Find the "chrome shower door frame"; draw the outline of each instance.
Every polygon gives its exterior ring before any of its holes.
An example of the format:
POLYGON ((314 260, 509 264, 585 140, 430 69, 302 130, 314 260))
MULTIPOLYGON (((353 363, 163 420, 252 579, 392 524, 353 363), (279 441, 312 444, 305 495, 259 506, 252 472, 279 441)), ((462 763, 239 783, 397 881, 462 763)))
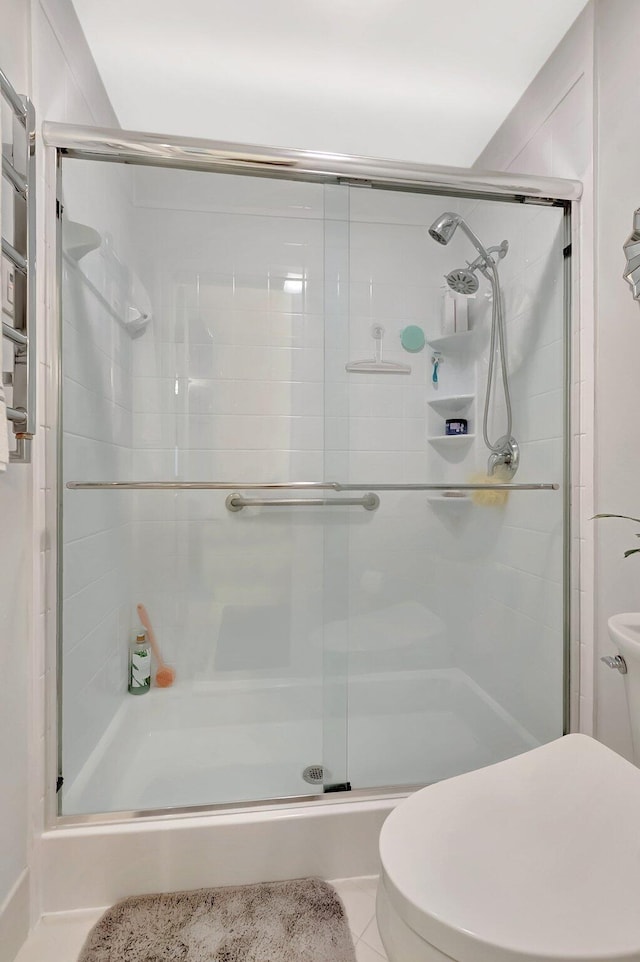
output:
POLYGON ((565 228, 564 275, 564 376, 565 380, 563 505, 564 509, 564 732, 577 729, 578 708, 575 695, 579 660, 578 632, 573 622, 570 551, 571 537, 571 430, 570 389, 572 382, 571 333, 578 326, 572 293, 576 289, 572 261, 582 184, 575 180, 417 164, 346 155, 194 139, 150 133, 45 122, 42 129, 46 167, 52 173, 45 199, 45 218, 55 259, 49 270, 48 283, 50 294, 46 324, 50 347, 52 373, 47 391, 48 439, 46 449, 48 488, 46 525, 51 558, 56 560, 55 569, 46 572, 47 593, 54 616, 46 620, 46 655, 48 666, 45 696, 46 729, 51 737, 45 747, 45 816, 47 828, 111 823, 140 819, 174 818, 220 812, 245 812, 297 808, 302 806, 401 797, 421 785, 394 785, 327 795, 309 795, 261 800, 247 803, 178 807, 169 809, 62 816, 58 812, 57 794, 61 786, 61 647, 62 641, 60 596, 62 548, 59 532, 62 524, 61 423, 62 376, 60 363, 62 319, 61 165, 63 157, 147 166, 153 166, 415 192, 563 208, 565 228))

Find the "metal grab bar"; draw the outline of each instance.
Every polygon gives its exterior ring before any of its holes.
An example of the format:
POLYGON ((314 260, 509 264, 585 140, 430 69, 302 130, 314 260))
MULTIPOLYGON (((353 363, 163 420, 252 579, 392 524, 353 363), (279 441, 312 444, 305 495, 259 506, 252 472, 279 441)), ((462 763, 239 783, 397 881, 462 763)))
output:
POLYGON ((296 507, 353 506, 359 506, 368 511, 372 511, 378 508, 381 500, 377 494, 370 492, 359 498, 276 498, 272 499, 260 498, 244 498, 240 493, 236 492, 226 498, 225 503, 228 510, 236 513, 247 507, 296 507))
POLYGON ((380 484, 343 483, 327 481, 317 482, 219 482, 215 481, 195 482, 184 481, 90 482, 68 481, 65 487, 70 490, 227 490, 235 492, 239 490, 329 490, 337 492, 350 491, 462 491, 489 490, 513 491, 524 490, 559 490, 560 485, 556 482, 550 483, 501 483, 497 482, 477 483, 426 483, 380 484))

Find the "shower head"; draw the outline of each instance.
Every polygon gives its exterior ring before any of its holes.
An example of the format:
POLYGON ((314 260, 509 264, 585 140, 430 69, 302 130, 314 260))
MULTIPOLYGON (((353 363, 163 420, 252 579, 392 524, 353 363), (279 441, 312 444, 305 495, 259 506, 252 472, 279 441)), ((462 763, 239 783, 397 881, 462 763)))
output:
POLYGON ((449 212, 445 212, 433 223, 429 229, 430 236, 437 242, 443 245, 448 244, 459 224, 461 219, 459 215, 449 212))
POLYGON ((451 271, 445 278, 450 289, 456 293, 467 295, 475 294, 479 287, 479 281, 474 269, 459 268, 451 271))
POLYGON ((447 245, 451 240, 457 228, 460 227, 467 236, 481 256, 482 260, 487 264, 493 263, 490 258, 490 253, 482 244, 478 238, 463 218, 458 214, 451 212, 445 212, 429 227, 429 234, 435 241, 443 245, 447 245))

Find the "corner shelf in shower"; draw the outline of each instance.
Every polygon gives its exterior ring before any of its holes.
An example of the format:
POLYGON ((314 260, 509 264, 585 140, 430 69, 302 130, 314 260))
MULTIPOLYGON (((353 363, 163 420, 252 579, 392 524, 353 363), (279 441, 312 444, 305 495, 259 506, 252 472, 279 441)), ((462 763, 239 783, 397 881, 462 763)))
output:
POLYGON ((471 394, 464 394, 430 398, 427 402, 432 409, 444 416, 459 414, 467 410, 475 399, 475 395, 471 394))
POLYGON ((463 443, 474 439, 477 435, 473 434, 459 434, 457 435, 441 435, 431 436, 427 438, 428 442, 435 445, 443 443, 449 446, 462 446, 463 443))
POLYGON ((444 354, 467 350, 473 346, 478 339, 479 332, 474 330, 427 339, 431 349, 444 354))
POLYGON ((427 496, 427 502, 432 508, 436 509, 445 506, 448 511, 452 507, 458 510, 467 508, 473 504, 472 498, 466 495, 461 497, 440 495, 427 496))

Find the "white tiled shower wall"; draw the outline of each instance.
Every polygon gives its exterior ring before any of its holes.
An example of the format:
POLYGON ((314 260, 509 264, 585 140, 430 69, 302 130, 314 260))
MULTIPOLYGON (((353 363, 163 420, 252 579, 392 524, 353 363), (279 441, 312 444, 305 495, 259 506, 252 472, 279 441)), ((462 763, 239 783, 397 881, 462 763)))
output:
MULTIPOLYGON (((571 414, 572 426, 572 557, 571 634, 572 652, 571 687, 574 710, 572 729, 593 733, 594 693, 594 598, 593 594, 595 537, 593 517, 595 512, 594 479, 594 393, 595 389, 594 250, 593 242, 594 208, 594 62, 593 55, 594 5, 590 4, 575 23, 476 162, 479 168, 534 173, 579 179, 584 183, 578 220, 573 224, 574 282, 573 286, 571 414)), ((608 5, 614 21, 617 13, 608 5)))
MULTIPOLYGON (((439 335, 443 274, 472 253, 461 232, 445 250, 428 238, 427 227, 453 199, 144 169, 136 172, 136 245, 139 271, 151 294, 155 322, 133 346, 134 477, 151 479, 340 480, 372 484, 432 480, 464 480, 485 467, 486 455, 480 440, 459 449, 428 444, 427 435, 444 433, 444 418, 433 414, 425 403, 433 395, 430 349, 412 355, 401 350, 400 333, 407 324, 419 324, 431 338, 439 335), (383 325, 385 358, 412 364, 410 376, 348 375, 344 363, 373 356, 372 325, 383 325)), ((349 631, 351 674, 462 666, 540 738, 558 732, 558 691, 554 713, 535 711, 529 659, 558 674, 560 572, 544 579, 546 532, 560 508, 550 495, 522 495, 536 500, 542 528, 513 534, 501 513, 476 511, 463 517, 420 496, 386 492, 376 514, 340 510, 283 514, 227 513, 222 493, 143 493, 136 497, 132 586, 153 613, 167 656, 185 677, 200 680, 319 677, 323 670, 322 650, 339 651, 349 631), (482 663, 473 657, 472 605, 459 603, 470 592, 486 550, 498 538, 504 545, 499 574, 527 580, 526 610, 516 614, 527 639, 499 685, 486 667, 497 660, 491 646, 506 626, 481 639, 482 663), (322 580, 331 579, 330 610, 322 613, 322 580), (529 635, 542 635, 551 654, 543 659, 529 635), (541 596, 546 599, 547 624, 535 618, 541 596)), ((520 381, 514 383, 518 425, 537 453, 524 462, 534 481, 558 470, 557 459, 542 456, 543 438, 558 436, 561 405, 561 302, 558 297, 561 267, 557 212, 501 205, 493 221, 486 203, 476 213, 490 244, 511 235, 514 288, 506 308, 518 318, 520 381), (539 287, 552 279, 556 298, 541 317, 530 311, 539 287), (536 393, 544 397, 554 421, 546 425, 523 401, 536 393), (524 220, 538 217, 539 230, 525 229, 524 220), (552 370, 558 380, 552 395, 547 376, 552 370), (543 259, 551 274, 536 273, 543 259)), ((472 307, 482 335, 467 357, 444 356, 440 376, 440 393, 479 393, 470 415, 472 431, 478 429, 486 363, 477 384, 476 364, 489 324, 481 296, 472 307)), ((363 718, 384 708, 374 687, 361 704, 349 706, 363 718)), ((363 774, 375 784, 385 780, 384 761, 379 771, 363 774)))
MULTIPOLYGON (((595 464, 595 510, 638 516, 639 428, 633 413, 638 407, 637 363, 640 352, 640 309, 622 275, 626 265, 622 246, 631 231, 633 212, 640 204, 636 159, 640 150, 637 124, 630 122, 637 96, 637 62, 633 54, 634 42, 640 28, 640 7, 631 0, 601 1, 595 9, 597 82, 597 111, 598 173, 596 203, 596 298, 597 338, 596 372, 597 384, 595 464)), ((616 653, 607 631, 607 618, 618 612, 638 610, 638 555, 623 559, 624 551, 635 546, 637 526, 625 521, 599 521, 596 535, 595 582, 595 726, 598 739, 632 758, 624 677, 600 664, 599 657, 616 653)), ((593 570, 585 571, 585 587, 590 587, 593 570)))
MULTIPOLYGON (((324 472, 324 319, 324 202, 322 186, 259 181, 181 172, 138 170, 136 182, 137 245, 142 279, 151 293, 155 321, 134 346, 134 473, 137 478, 240 481, 321 480, 324 472)), ((147 604, 169 660, 175 664, 181 679, 316 677, 321 670, 322 646, 308 644, 321 625, 322 528, 316 514, 228 512, 223 491, 141 493, 136 500, 134 587, 139 599, 147 604)))
MULTIPOLYGON (((549 681, 561 676, 562 642, 561 495, 527 493, 512 495, 506 510, 430 500, 418 494, 385 494, 374 526, 352 525, 349 533, 351 637, 370 635, 370 643, 350 654, 350 672, 451 667, 460 668, 537 738, 552 738, 560 728, 561 691, 549 681), (550 702, 542 704, 534 677, 541 677, 550 702), (375 623, 386 626, 386 647, 376 638, 375 623)), ((487 246, 509 237, 512 251, 501 267, 509 334, 509 362, 514 403, 514 431, 523 444, 523 463, 517 480, 562 480, 562 262, 559 212, 504 204, 467 202, 461 209, 487 246)), ((467 481, 486 472, 487 453, 480 435, 486 381, 490 308, 484 280, 476 297, 469 303, 472 343, 456 349, 444 346, 437 388, 431 381, 431 350, 403 357, 413 365, 412 379, 400 378, 387 385, 371 377, 365 387, 350 379, 346 393, 368 390, 370 432, 391 415, 403 413, 395 431, 396 449, 374 452, 375 461, 365 466, 359 451, 350 453, 350 479, 361 479, 366 466, 375 481, 467 481), (428 400, 459 393, 476 395, 465 415, 475 439, 450 445, 445 441, 429 444, 427 436, 443 434, 445 413, 429 411, 428 400)), ((461 230, 446 248, 434 244, 426 229, 442 211, 460 206, 453 199, 353 190, 351 340, 361 348, 372 321, 387 323, 396 341, 403 325, 416 322, 432 337, 439 335, 443 274, 473 258, 473 249, 461 230), (378 286, 387 294, 378 300, 372 295, 378 286)), ((358 705, 356 691, 350 701, 350 738, 358 740, 358 715, 387 711, 383 690, 372 684, 368 705, 358 705)), ((491 424, 494 439, 506 429, 501 414, 491 424)))
MULTIPOLYGON (((146 171, 138 173, 137 203, 142 272, 153 293, 159 321, 133 348, 137 476, 198 479, 403 481, 410 474, 421 478, 425 455, 423 390, 426 353, 412 358, 414 373, 394 385, 388 379, 345 374, 346 361, 374 355, 370 328, 376 320, 388 324, 384 345, 387 358, 405 359, 399 345, 400 328, 413 319, 423 323, 430 310, 438 310, 438 281, 420 284, 427 263, 446 259, 427 246, 424 222, 435 216, 439 200, 408 198, 394 213, 397 225, 349 223, 349 189, 146 171), (399 272, 413 281, 412 286, 399 283, 399 272), (413 205, 413 216, 416 226, 404 223, 413 205), (374 290, 371 257, 377 259, 374 290), (357 315, 348 326, 349 307, 357 315)), ((190 657, 181 638, 202 638, 204 646, 238 647, 220 619, 234 600, 246 611, 257 604, 287 608, 293 595, 297 623, 284 627, 292 650, 282 652, 282 624, 263 622, 241 660, 217 659, 228 671, 308 677, 322 671, 321 592, 324 547, 337 559, 337 544, 350 514, 326 510, 285 515, 228 514, 220 494, 206 492, 196 495, 143 495, 138 503, 140 548, 137 583, 165 630, 169 655, 179 662, 190 657), (189 585, 190 604, 175 586, 189 585), (269 660, 269 651, 280 652, 280 660, 269 660)), ((374 524, 374 518, 361 515, 353 528, 374 524)), ((209 652, 207 664, 214 668, 217 657, 209 652)))
MULTIPOLYGON (((476 682, 538 739, 553 739, 562 728, 563 620, 563 489, 556 491, 511 493, 497 525, 486 518, 468 544, 468 554, 474 557, 482 537, 485 541, 479 566, 468 584, 470 619, 459 635, 458 661, 476 682)), ((564 269, 563 265, 564 229, 562 209, 497 203, 473 205, 466 215, 487 246, 509 241, 509 251, 498 264, 503 300, 512 418, 512 433, 519 445, 520 465, 514 481, 562 483, 564 471, 564 269)), ((481 435, 488 374, 488 327, 492 304, 485 300, 482 322, 485 340, 478 362, 476 466, 484 469, 487 453, 481 435)), ((506 432, 507 418, 499 361, 496 357, 488 425, 488 438, 494 443, 506 432)))

